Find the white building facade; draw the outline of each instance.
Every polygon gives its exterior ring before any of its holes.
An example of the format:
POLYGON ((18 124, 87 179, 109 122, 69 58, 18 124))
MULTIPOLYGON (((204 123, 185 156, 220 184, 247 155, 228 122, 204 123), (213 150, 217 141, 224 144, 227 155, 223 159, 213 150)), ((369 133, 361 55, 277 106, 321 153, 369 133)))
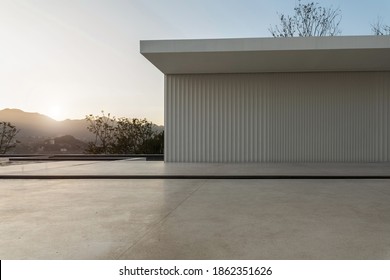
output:
POLYGON ((382 162, 390 160, 390 36, 364 36, 360 37, 331 37, 240 39, 141 41, 141 53, 165 74, 165 161, 170 162, 382 162))

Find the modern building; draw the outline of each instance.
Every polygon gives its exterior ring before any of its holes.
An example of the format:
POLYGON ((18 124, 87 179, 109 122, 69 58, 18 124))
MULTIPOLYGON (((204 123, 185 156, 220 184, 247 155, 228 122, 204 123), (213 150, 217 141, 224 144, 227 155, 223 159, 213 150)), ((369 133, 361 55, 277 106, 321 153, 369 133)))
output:
POLYGON ((160 70, 165 74, 165 161, 170 162, 382 162, 390 160, 390 36, 342 36, 336 37, 274 38, 183 40, 140 41, 141 53, 160 70))

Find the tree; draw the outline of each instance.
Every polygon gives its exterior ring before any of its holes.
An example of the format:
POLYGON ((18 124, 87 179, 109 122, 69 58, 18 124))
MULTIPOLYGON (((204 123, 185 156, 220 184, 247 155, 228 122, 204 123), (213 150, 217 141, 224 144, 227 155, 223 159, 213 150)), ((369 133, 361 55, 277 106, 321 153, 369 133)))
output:
POLYGON ((293 37, 297 36, 301 37, 318 36, 334 36, 341 33, 339 26, 341 19, 341 10, 339 9, 321 7, 318 3, 311 2, 307 4, 302 4, 300 0, 294 8, 294 13, 292 16, 277 13, 280 20, 280 24, 269 28, 269 30, 273 37, 293 37))
POLYGON ((131 119, 125 118, 119 118, 111 117, 109 113, 106 117, 103 111, 101 116, 89 115, 85 117, 88 122, 87 129, 95 135, 95 141, 89 143, 85 152, 95 154, 110 154, 152 154, 163 153, 164 138, 162 133, 157 133, 154 129, 153 123, 148 121, 145 119, 139 119, 135 118, 131 119))
POLYGON ((152 123, 147 121, 146 119, 139 119, 135 118, 131 119, 123 118, 119 118, 115 130, 116 143, 115 148, 115 153, 123 154, 128 153, 130 154, 141 153, 140 149, 144 143, 148 140, 153 138, 154 134, 152 127, 152 123))
POLYGON ((114 148, 115 140, 114 133, 115 135, 116 117, 111 118, 110 113, 106 116, 102 110, 102 116, 95 116, 91 114, 86 116, 86 119, 88 123, 87 129, 95 135, 95 142, 89 142, 86 151, 87 153, 98 154, 107 154, 112 153, 114 148))
POLYGON ((375 23, 371 25, 371 29, 374 35, 390 35, 390 26, 388 25, 383 24, 380 18, 378 18, 378 19, 375 23))
POLYGON ((140 153, 145 154, 163 154, 164 152, 164 131, 161 131, 163 132, 156 133, 152 138, 148 139, 141 145, 139 149, 140 153))
POLYGON ((13 125, 9 122, 0 122, 0 154, 4 154, 8 151, 16 146, 16 141, 14 141, 15 136, 18 134, 19 130, 13 125))

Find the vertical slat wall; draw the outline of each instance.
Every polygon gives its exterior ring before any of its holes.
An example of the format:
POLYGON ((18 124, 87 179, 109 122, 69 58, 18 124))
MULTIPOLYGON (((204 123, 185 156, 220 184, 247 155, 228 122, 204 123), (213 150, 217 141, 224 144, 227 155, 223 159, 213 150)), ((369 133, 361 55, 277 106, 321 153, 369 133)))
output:
POLYGON ((165 160, 169 162, 374 162, 390 160, 390 111, 390 72, 328 72, 326 73, 285 73, 231 74, 167 75, 165 89, 165 118, 166 140, 165 160))

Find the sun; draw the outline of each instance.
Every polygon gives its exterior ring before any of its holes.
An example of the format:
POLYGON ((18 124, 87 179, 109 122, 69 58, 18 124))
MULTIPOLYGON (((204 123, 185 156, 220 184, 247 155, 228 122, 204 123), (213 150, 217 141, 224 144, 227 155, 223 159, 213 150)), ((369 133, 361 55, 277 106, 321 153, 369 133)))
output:
POLYGON ((49 117, 55 120, 60 121, 64 119, 62 112, 62 110, 60 106, 52 106, 49 108, 48 115, 49 117))

